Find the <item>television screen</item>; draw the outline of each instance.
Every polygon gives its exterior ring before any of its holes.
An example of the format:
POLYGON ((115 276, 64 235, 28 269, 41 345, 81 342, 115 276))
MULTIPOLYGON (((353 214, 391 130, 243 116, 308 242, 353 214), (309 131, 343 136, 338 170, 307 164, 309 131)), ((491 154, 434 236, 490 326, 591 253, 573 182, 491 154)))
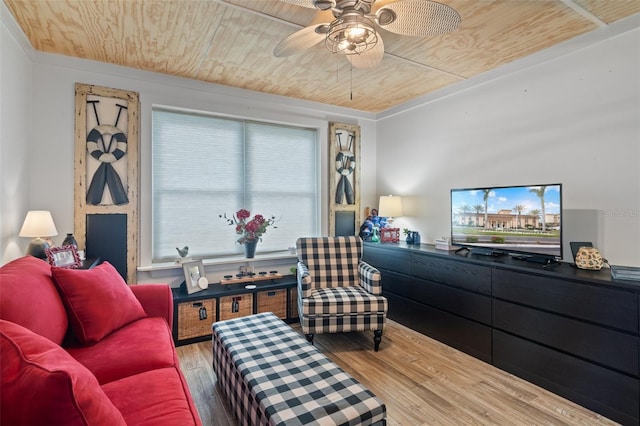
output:
POLYGON ((551 257, 557 260, 562 258, 562 184, 549 184, 545 185, 530 185, 457 189, 451 189, 451 244, 470 248, 474 253, 487 254, 520 254, 536 256, 551 257))

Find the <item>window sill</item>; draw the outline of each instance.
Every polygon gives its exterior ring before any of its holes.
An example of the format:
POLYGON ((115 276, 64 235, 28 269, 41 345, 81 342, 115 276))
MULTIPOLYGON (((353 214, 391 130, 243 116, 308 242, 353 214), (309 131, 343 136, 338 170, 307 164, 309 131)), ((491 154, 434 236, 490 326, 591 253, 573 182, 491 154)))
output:
MULTIPOLYGON (((263 263, 271 263, 272 261, 287 260, 297 262, 297 258, 295 254, 292 254, 288 251, 282 251, 266 254, 259 254, 254 258, 248 259, 243 256, 232 256, 216 259, 202 259, 206 270, 209 266, 213 269, 217 269, 216 266, 227 268, 234 265, 241 265, 263 263)), ((138 272, 145 272, 164 271, 176 269, 182 270, 182 265, 175 262, 165 262, 161 263, 156 263, 146 266, 139 266, 137 269, 138 272)), ((195 261, 200 259, 194 258, 195 261)))

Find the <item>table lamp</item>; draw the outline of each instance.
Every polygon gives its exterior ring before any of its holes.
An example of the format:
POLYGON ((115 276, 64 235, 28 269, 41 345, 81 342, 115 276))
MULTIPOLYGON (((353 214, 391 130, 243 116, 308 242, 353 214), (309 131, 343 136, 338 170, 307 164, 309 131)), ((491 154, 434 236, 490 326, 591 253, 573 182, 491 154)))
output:
POLYGON ((386 196, 381 196, 379 200, 379 204, 378 215, 382 217, 387 217, 388 223, 392 223, 394 217, 398 217, 403 215, 402 202, 402 198, 399 196, 395 196, 390 195, 386 196))
POLYGON ((50 212, 48 211, 28 211, 22 227, 19 234, 20 237, 30 237, 34 238, 27 248, 26 254, 43 259, 47 258, 45 250, 50 246, 45 238, 58 235, 57 231, 50 212))

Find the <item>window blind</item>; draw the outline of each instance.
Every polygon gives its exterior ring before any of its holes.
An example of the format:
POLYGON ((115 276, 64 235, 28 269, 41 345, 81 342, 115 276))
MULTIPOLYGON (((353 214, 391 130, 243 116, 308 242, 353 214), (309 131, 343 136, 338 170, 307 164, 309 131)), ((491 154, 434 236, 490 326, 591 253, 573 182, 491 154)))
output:
POLYGON ((258 247, 258 253, 286 250, 299 236, 319 235, 319 214, 317 132, 313 129, 213 116, 200 113, 154 108, 152 114, 152 227, 153 231, 152 258, 154 262, 166 261, 177 257, 176 247, 189 246, 189 256, 208 258, 242 253, 244 248, 235 242, 240 236, 219 216, 226 213, 229 217, 241 208, 266 217, 275 216, 277 221, 275 227, 269 227, 258 247))

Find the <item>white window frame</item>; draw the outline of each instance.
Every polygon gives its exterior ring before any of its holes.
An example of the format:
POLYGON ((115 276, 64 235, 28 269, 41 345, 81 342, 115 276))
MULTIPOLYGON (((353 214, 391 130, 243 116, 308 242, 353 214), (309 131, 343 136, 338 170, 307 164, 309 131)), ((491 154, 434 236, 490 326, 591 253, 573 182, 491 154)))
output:
MULTIPOLYGON (((148 113, 149 121, 149 140, 151 140, 153 111, 157 109, 202 115, 209 115, 215 118, 227 118, 244 121, 255 122, 262 124, 271 124, 310 129, 316 130, 316 183, 317 187, 316 192, 318 198, 316 207, 318 210, 316 215, 317 219, 316 228, 319 236, 326 228, 326 188, 324 182, 326 178, 326 160, 322 154, 326 149, 327 127, 328 123, 322 120, 302 120, 302 122, 291 122, 280 120, 267 119, 260 117, 249 117, 221 114, 214 112, 182 108, 171 107, 155 104, 150 106, 148 113)), ((154 264, 152 260, 153 253, 153 226, 148 227, 150 238, 145 240, 149 242, 141 250, 145 255, 141 256, 141 266, 138 270, 154 270, 154 264)), ((148 211, 144 216, 153 220, 153 194, 151 190, 153 183, 153 176, 151 159, 149 159, 149 177, 150 183, 148 192, 150 199, 148 205, 148 211)), ((234 256, 221 256, 209 258, 207 263, 227 263, 234 260, 234 256)), ((290 257, 290 253, 284 247, 281 256, 290 257)), ((211 220, 220 220, 216 212, 212 212, 211 220)), ((239 260, 240 256, 235 255, 235 260, 239 260)), ((152 156, 150 148, 148 158, 152 156)), ((257 213, 268 214, 268 212, 254 212, 257 213)))

